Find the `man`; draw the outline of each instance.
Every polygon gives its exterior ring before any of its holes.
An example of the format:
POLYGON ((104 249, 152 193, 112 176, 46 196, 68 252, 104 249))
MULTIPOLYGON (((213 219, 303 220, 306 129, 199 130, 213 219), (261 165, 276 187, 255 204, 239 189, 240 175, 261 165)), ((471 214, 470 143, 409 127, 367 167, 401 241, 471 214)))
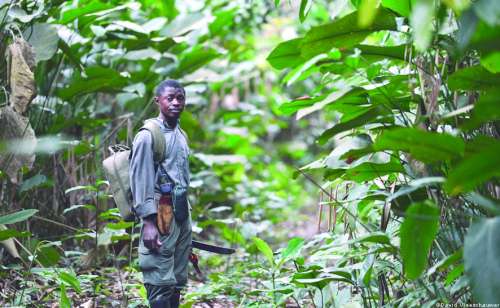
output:
POLYGON ((176 207, 172 208, 172 194, 179 188, 187 192, 189 184, 189 167, 188 160, 189 150, 186 138, 179 126, 179 118, 185 106, 185 89, 175 80, 165 80, 157 87, 154 101, 159 107, 159 117, 147 121, 154 121, 158 125, 166 140, 166 157, 157 167, 154 162, 153 155, 153 138, 151 132, 147 130, 140 130, 134 139, 130 164, 130 181, 135 213, 143 222, 139 244, 139 267, 142 272, 150 306, 154 308, 164 308, 179 307, 180 291, 187 283, 187 269, 191 247, 191 222, 189 210, 186 203, 185 209, 180 209, 175 200, 176 207), (176 216, 172 219, 173 210, 176 216), (184 210, 185 215, 179 214, 184 210))

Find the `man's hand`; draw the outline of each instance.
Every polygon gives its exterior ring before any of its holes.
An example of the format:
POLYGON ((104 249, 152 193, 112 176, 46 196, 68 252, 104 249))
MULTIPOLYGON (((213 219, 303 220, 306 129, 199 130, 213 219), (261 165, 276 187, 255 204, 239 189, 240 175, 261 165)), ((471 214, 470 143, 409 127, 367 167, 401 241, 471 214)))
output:
POLYGON ((143 232, 143 242, 145 247, 153 251, 157 251, 161 246, 162 244, 159 237, 159 232, 155 222, 156 216, 157 215, 152 215, 143 219, 143 225, 144 223, 143 232))

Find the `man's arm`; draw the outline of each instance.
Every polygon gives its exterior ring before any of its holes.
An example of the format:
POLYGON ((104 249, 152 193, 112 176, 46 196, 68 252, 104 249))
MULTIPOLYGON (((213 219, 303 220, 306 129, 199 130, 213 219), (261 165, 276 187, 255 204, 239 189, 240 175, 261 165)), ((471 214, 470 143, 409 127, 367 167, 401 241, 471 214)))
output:
POLYGON ((144 224, 143 235, 144 245, 149 249, 155 250, 161 246, 158 230, 156 226, 156 217, 157 209, 154 199, 156 174, 154 166, 152 136, 148 130, 143 130, 138 133, 134 139, 133 145, 132 156, 130 160, 130 185, 134 204, 133 204, 136 215, 142 219, 144 224))

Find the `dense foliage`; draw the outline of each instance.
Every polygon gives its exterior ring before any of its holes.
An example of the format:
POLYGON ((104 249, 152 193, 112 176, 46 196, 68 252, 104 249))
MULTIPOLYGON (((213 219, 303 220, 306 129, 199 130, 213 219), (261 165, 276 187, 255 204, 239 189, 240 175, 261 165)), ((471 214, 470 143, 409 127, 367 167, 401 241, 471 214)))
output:
POLYGON ((100 165, 109 145, 129 142, 144 119, 157 115, 152 99, 155 86, 164 78, 176 78, 186 85, 188 105, 181 122, 190 139, 194 230, 197 238, 238 248, 235 256, 230 258, 202 253, 202 267, 208 274, 204 283, 194 283, 184 297, 186 307, 202 302, 220 303, 224 306, 291 306, 310 307, 383 306, 430 306, 440 303, 500 303, 500 248, 499 162, 499 106, 500 2, 493 0, 435 0, 239 1, 36 1, 0 1, 0 52, 6 56, 0 63, 2 141, 0 155, 2 212, 0 236, 5 248, 0 271, 3 303, 10 305, 47 305, 56 301, 63 307, 79 304, 140 306, 146 303, 135 258, 138 226, 121 220, 113 203, 100 165))

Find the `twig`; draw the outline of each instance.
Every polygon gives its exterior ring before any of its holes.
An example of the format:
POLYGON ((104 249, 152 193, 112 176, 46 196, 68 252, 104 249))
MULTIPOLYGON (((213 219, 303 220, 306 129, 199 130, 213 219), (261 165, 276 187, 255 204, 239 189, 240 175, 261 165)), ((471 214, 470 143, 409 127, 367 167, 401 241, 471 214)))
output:
MULTIPOLYGON (((313 179, 303 171, 300 169, 296 167, 295 168, 296 170, 300 172, 303 176, 313 184, 323 191, 325 194, 331 198, 333 198, 328 191, 327 191, 313 179)), ((359 220, 357 216, 356 216, 345 207, 339 204, 344 210, 344 211, 358 222, 366 231, 371 232, 373 232, 366 225, 359 220)))

